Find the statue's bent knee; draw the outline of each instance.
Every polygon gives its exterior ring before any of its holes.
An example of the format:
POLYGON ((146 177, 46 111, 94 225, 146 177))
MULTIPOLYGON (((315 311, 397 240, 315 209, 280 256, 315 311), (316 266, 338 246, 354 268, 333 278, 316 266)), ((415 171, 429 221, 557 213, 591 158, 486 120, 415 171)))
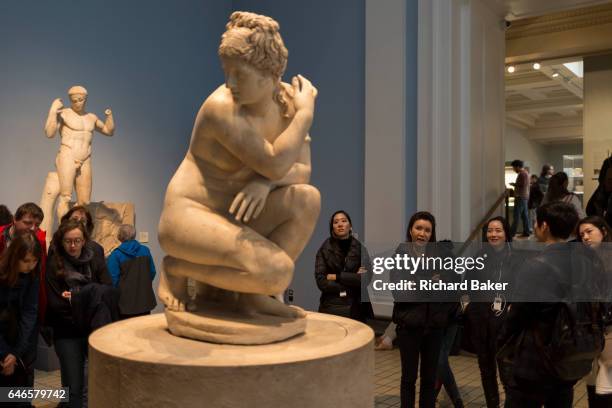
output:
POLYGON ((262 265, 261 270, 257 272, 255 272, 256 278, 260 283, 262 288, 262 293, 278 293, 284 291, 289 285, 292 279, 295 265, 289 256, 283 252, 279 252, 279 253, 266 259, 268 261, 262 265))

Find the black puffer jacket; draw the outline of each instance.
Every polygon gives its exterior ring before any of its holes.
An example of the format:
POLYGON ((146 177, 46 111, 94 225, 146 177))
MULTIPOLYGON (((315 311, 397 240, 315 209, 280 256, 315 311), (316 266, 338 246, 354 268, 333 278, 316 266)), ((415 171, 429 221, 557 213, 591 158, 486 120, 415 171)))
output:
MULTIPOLYGON (((411 295, 405 291, 393 292, 394 304, 392 319, 400 328, 445 328, 458 317, 459 307, 458 301, 460 297, 458 292, 456 296, 457 302, 423 301, 427 294, 420 291, 417 300, 411 299, 411 295)), ((397 282, 404 280, 412 280, 417 282, 417 288, 419 280, 433 278, 436 274, 440 275, 440 279, 445 282, 457 282, 460 277, 454 271, 436 270, 418 270, 412 274, 408 271, 393 269, 390 274, 390 282, 397 282)), ((427 245, 426 257, 440 257, 445 258, 454 256, 444 243, 433 243, 427 245)), ((396 250, 396 254, 414 256, 410 251, 410 243, 402 243, 396 250)))
POLYGON ((330 236, 317 251, 315 269, 315 277, 317 285, 321 292, 319 312, 332 314, 352 318, 356 320, 364 321, 373 315, 369 299, 363 299, 364 303, 362 304, 361 292, 363 287, 364 293, 371 275, 370 261, 367 251, 360 241, 353 237, 349 237, 348 251, 345 255, 342 249, 342 241, 330 236), (327 280, 327 274, 336 274, 336 281, 327 280), (368 272, 361 274, 357 273, 362 265, 368 272))

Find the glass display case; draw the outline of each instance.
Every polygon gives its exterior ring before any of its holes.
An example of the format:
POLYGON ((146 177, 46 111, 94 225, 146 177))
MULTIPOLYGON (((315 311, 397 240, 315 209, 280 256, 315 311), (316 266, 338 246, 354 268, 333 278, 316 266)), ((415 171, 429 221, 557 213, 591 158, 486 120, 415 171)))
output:
POLYGON ((584 191, 584 187, 583 160, 583 155, 563 155, 563 171, 567 174, 568 178, 568 190, 579 196, 582 203, 584 191))

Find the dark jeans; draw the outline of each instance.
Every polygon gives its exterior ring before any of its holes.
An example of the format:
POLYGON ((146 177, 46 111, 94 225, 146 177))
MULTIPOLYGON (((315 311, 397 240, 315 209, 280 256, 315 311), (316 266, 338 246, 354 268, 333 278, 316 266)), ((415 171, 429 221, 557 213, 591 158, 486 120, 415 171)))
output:
POLYGON ((87 407, 87 358, 88 344, 87 337, 79 337, 77 338, 55 338, 54 341, 56 353, 60 361, 61 375, 61 382, 63 387, 69 387, 69 402, 65 407, 74 408, 82 408, 87 407))
POLYGON ((455 323, 446 328, 444 331, 441 349, 438 364, 436 390, 436 399, 443 385, 454 407, 463 407, 462 399, 452 371, 449 362, 449 355, 454 343, 458 328, 458 324, 455 323))
POLYGON ((435 388, 436 374, 443 336, 443 329, 408 328, 398 327, 397 332, 398 336, 397 341, 400 350, 402 374, 401 379, 401 408, 414 407, 416 396, 415 386, 417 378, 420 356, 420 387, 419 408, 435 408, 435 388))
POLYGON ((588 404, 589 408, 608 408, 612 407, 612 394, 608 394, 602 395, 595 393, 595 386, 587 385, 588 400, 588 404))
POLYGON ((528 199, 519 197, 515 197, 514 204, 513 220, 511 228, 511 234, 512 236, 516 234, 518 227, 519 217, 522 221, 523 225, 523 234, 531 234, 532 230, 528 212, 528 199))
POLYGON ((506 395, 505 408, 541 408, 542 406, 546 408, 572 408, 573 400, 573 385, 567 385, 542 389, 535 394, 531 392, 527 392, 517 388, 507 388, 506 395))
POLYGON ((496 361, 495 348, 486 352, 480 352, 478 355, 478 363, 480 371, 482 384, 486 400, 487 408, 499 408, 500 401, 497 378, 497 363, 496 361))

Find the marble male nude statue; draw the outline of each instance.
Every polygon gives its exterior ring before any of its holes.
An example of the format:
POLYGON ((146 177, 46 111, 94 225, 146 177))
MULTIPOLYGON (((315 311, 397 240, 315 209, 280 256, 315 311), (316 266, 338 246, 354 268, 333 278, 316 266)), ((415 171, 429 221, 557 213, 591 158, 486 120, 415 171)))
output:
POLYGON ((59 220, 68 211, 73 189, 76 190, 77 201, 78 205, 85 205, 90 202, 92 186, 91 149, 93 136, 95 130, 106 136, 112 136, 115 128, 112 112, 109 108, 105 110, 105 121, 100 120, 95 114, 86 112, 85 107, 87 100, 87 90, 81 86, 73 86, 68 91, 71 107, 65 108, 60 98, 55 99, 51 105, 45 126, 45 133, 48 138, 53 138, 59 129, 61 140, 60 148, 56 158, 56 165, 59 182, 59 194, 56 213, 59 220))

